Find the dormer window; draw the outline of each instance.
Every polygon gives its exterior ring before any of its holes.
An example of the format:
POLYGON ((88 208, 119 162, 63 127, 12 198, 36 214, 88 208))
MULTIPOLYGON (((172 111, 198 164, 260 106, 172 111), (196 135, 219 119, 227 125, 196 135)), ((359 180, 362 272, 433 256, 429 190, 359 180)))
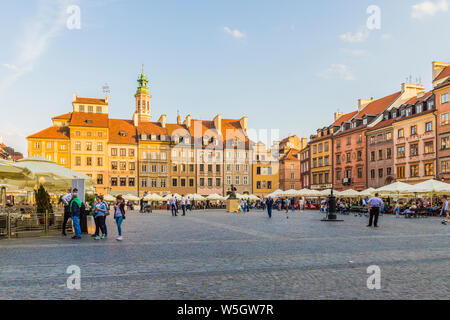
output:
POLYGON ((124 131, 120 131, 119 134, 119 136, 124 137, 126 136, 126 132, 124 131))
POLYGON ((410 116, 412 112, 411 113, 411 108, 407 108, 406 111, 406 117, 410 116))
POLYGON ((428 104, 428 110, 429 110, 433 109, 434 105, 434 100, 429 100, 427 104, 428 104))
POLYGON ((396 118, 397 116, 397 112, 393 112, 392 114, 392 118, 396 118))
POLYGON ((85 122, 89 124, 92 124, 93 122, 93 120, 91 119, 87 119, 85 122))
POLYGON ((156 139, 156 135, 154 134, 151 135, 151 140, 155 141, 156 139))
POLYGON ((85 106, 83 105, 79 105, 79 112, 85 112, 85 106))
POLYGON ((400 112, 400 116, 403 117, 405 116, 405 109, 402 109, 400 112))
POLYGON ((209 141, 209 137, 208 136, 204 136, 203 140, 203 144, 206 145, 207 145, 209 141))
POLYGON ((174 136, 173 139, 174 143, 177 144, 179 143, 179 137, 178 136, 174 136))
POLYGON ((423 105, 422 104, 418 104, 416 107, 416 113, 420 113, 424 110, 421 109, 423 109, 423 105))
POLYGON ((140 136, 141 140, 146 140, 147 135, 145 134, 141 134, 140 136))
POLYGON ((363 125, 367 125, 368 120, 367 119, 366 117, 364 120, 363 118, 363 125))

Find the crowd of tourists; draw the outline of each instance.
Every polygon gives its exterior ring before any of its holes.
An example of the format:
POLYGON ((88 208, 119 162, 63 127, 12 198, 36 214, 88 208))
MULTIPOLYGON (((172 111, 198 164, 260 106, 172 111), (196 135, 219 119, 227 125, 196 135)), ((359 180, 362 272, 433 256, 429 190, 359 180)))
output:
MULTIPOLYGON (((115 203, 111 209, 110 205, 105 201, 102 195, 96 195, 94 203, 92 207, 92 213, 95 224, 95 233, 91 236, 96 240, 105 239, 108 234, 106 219, 112 212, 117 228, 118 236, 116 240, 121 241, 123 240, 122 231, 122 223, 126 217, 125 202, 121 195, 116 197, 115 203)), ((61 201, 64 205, 64 217, 62 227, 62 235, 66 237, 66 229, 68 220, 71 219, 74 231, 74 235, 72 239, 77 240, 81 239, 83 230, 87 234, 86 217, 91 209, 88 202, 82 203, 78 195, 78 190, 76 188, 61 197, 61 201)))

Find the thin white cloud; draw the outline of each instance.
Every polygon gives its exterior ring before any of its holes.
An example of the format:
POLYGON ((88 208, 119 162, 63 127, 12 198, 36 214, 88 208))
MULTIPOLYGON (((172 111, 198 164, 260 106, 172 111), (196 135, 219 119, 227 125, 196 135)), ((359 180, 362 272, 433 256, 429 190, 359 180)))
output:
POLYGON ((17 37, 18 40, 16 44, 17 49, 17 53, 13 62, 3 64, 3 66, 15 72, 12 73, 0 80, 0 95, 21 77, 27 73, 32 71, 37 60, 45 53, 49 46, 52 39, 59 35, 65 26, 67 17, 66 9, 70 5, 76 4, 79 0, 59 0, 55 1, 47 0, 42 0, 38 2, 36 15, 24 25, 24 31, 22 35, 17 37))
POLYGON ((449 9, 449 5, 448 0, 438 0, 436 1, 426 1, 413 5, 411 14, 412 18, 417 19, 422 19, 428 16, 433 16, 438 13, 441 12, 447 12, 449 9))
POLYGON ((385 34, 381 35, 381 40, 390 40, 394 37, 390 34, 385 34))
POLYGON ((2 64, 2 66, 10 70, 18 70, 18 67, 17 66, 12 64, 11 64, 6 63, 2 64))
POLYGON ((338 37, 342 40, 346 42, 353 43, 358 43, 363 42, 369 37, 369 33, 368 30, 364 29, 365 30, 360 30, 355 33, 349 32, 342 34, 338 37))
POLYGON ((233 37, 237 39, 241 39, 246 37, 245 33, 242 32, 237 29, 234 29, 234 30, 229 27, 225 26, 223 29, 226 33, 231 35, 233 37))
POLYGON ((366 55, 368 52, 366 50, 360 49, 341 49, 341 52, 345 54, 346 55, 354 57, 360 57, 366 55))
POLYGON ((332 64, 329 68, 319 73, 318 72, 318 77, 329 80, 330 79, 334 79, 336 78, 348 81, 352 81, 356 79, 355 77, 348 66, 343 64, 332 64))

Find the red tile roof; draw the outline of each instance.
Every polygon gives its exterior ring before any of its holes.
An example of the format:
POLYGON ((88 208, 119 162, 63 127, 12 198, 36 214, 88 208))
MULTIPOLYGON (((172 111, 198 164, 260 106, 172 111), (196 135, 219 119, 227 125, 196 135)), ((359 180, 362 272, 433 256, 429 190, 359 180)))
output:
POLYGON ((437 78, 433 80, 436 81, 444 79, 448 77, 450 77, 450 66, 448 66, 442 70, 440 74, 436 77, 437 78))
POLYGON ((53 119, 59 119, 70 120, 72 115, 72 112, 68 112, 70 113, 66 113, 52 118, 53 119))
POLYGON ((292 149, 290 149, 287 153, 287 154, 283 156, 282 160, 297 160, 295 161, 299 160, 295 155, 301 152, 300 150, 292 149))
POLYGON ((356 119, 360 119, 364 117, 362 116, 369 115, 378 115, 385 111, 401 94, 401 92, 397 92, 395 93, 390 95, 374 101, 370 103, 355 116, 356 119))
POLYGON ((159 122, 139 122, 137 129, 139 135, 140 134, 161 134, 166 135, 169 133, 168 132, 167 128, 163 128, 159 122))
POLYGON ((341 126, 342 124, 343 123, 351 120, 358 112, 359 111, 353 111, 355 112, 348 113, 343 115, 335 121, 332 125, 333 126, 341 126))
POLYGON ((421 97, 417 97, 417 96, 412 98, 404 104, 407 105, 411 105, 415 104, 420 101, 423 101, 430 97, 433 93, 434 92, 430 91, 426 93, 421 97))
POLYGON ((109 143, 124 144, 137 144, 137 138, 136 129, 134 125, 132 120, 113 119, 109 119, 109 143))
POLYGON ((82 103, 86 104, 103 105, 107 105, 105 99, 88 98, 76 97, 76 100, 72 103, 82 103))
POLYGON ((214 121, 206 120, 192 119, 191 122, 191 126, 189 129, 191 136, 197 138, 203 137, 208 130, 212 136, 218 135, 217 134, 214 124, 214 121))
POLYGON ((373 127, 369 127, 369 130, 376 130, 385 127, 389 126, 394 122, 396 121, 396 118, 390 118, 392 119, 384 120, 380 122, 376 125, 373 127))
POLYGON ((41 138, 60 139, 69 139, 69 128, 65 127, 61 127, 53 126, 31 135, 26 138, 41 138))
POLYGON ((185 136, 189 133, 190 134, 188 129, 187 128, 184 124, 175 124, 169 123, 167 124, 166 125, 167 131, 169 136, 171 136, 175 133, 176 133, 180 136, 185 136))
POLYGON ((98 113, 97 113, 72 112, 72 117, 70 123, 71 126, 76 126, 97 127, 102 127, 107 128, 108 126, 108 114, 98 113))

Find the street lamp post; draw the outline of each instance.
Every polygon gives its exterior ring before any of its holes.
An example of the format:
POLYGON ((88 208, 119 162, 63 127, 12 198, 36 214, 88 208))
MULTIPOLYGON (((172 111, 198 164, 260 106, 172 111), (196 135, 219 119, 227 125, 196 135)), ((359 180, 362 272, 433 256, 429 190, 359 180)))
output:
POLYGON ((328 198, 328 209, 329 211, 327 217, 320 221, 329 222, 340 222, 344 220, 339 220, 337 219, 336 210, 336 199, 334 195, 334 143, 332 138, 331 140, 331 145, 332 145, 331 149, 332 159, 331 164, 332 162, 331 171, 331 193, 329 197, 328 198))

